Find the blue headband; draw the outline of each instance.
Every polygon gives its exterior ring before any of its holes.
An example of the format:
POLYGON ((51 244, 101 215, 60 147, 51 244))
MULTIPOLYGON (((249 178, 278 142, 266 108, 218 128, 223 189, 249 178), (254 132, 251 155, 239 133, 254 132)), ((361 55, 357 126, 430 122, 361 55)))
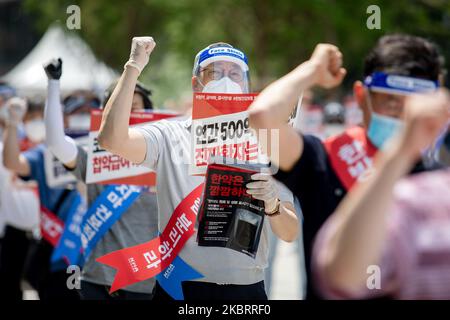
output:
POLYGON ((100 104, 98 99, 89 99, 89 100, 82 96, 78 96, 74 97, 71 97, 67 98, 64 102, 64 112, 65 114, 69 114, 73 112, 87 104, 90 108, 92 108, 96 109, 100 108, 100 104))
POLYGON ((241 51, 237 49, 231 47, 225 46, 219 46, 212 48, 208 47, 204 49, 197 55, 196 60, 194 66, 194 74, 197 72, 199 67, 203 67, 213 62, 222 61, 228 61, 233 62, 237 64, 241 67, 244 72, 249 70, 248 64, 248 60, 245 54, 241 51))
POLYGON ((17 94, 16 93, 15 89, 7 85, 0 85, 0 96, 2 96, 8 99, 9 98, 13 97, 17 94))
POLYGON ((439 86, 438 81, 435 81, 417 78, 412 77, 388 74, 381 72, 376 72, 371 75, 366 77, 364 81, 364 85, 373 91, 393 94, 397 94, 406 95, 414 93, 427 92, 436 90, 439 86))

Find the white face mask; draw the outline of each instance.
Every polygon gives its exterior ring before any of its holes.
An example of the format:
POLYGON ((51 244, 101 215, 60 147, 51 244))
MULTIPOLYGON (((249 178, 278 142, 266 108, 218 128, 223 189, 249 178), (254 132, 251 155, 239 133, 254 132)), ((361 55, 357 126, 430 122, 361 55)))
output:
POLYGON ((74 130, 85 131, 89 131, 90 127, 90 114, 77 114, 69 116, 68 121, 68 125, 69 129, 74 130))
POLYGON ((204 87, 202 91, 204 93, 215 93, 236 94, 243 94, 241 86, 237 83, 233 81, 228 77, 223 77, 222 79, 218 80, 213 80, 207 83, 204 87))
POLYGON ((41 119, 35 119, 37 120, 32 120, 25 123, 24 126, 25 131, 26 135, 32 142, 37 143, 44 141, 45 137, 45 124, 43 120, 41 119))

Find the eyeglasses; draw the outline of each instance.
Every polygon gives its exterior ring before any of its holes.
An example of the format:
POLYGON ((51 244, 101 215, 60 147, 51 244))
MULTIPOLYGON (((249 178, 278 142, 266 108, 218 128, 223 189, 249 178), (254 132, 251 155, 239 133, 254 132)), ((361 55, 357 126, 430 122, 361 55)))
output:
POLYGON ((205 68, 201 70, 200 71, 200 72, 204 72, 205 76, 210 79, 215 80, 219 80, 223 78, 224 76, 228 76, 232 81, 237 82, 241 82, 244 78, 244 72, 239 68, 234 68, 230 70, 228 70, 228 72, 223 68, 218 67, 214 67, 212 68, 205 68))

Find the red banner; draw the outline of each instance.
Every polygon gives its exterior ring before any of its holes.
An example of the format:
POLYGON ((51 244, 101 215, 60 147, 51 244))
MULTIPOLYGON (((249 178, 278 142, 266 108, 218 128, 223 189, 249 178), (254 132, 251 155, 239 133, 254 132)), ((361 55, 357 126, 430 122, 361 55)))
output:
POLYGON ((95 260, 118 270, 109 292, 113 292, 127 286, 156 276, 169 266, 184 246, 188 239, 194 234, 194 230, 198 209, 200 205, 202 192, 204 183, 202 183, 191 192, 176 208, 162 234, 148 242, 138 245, 112 252, 95 260))
POLYGON ((361 127, 354 127, 345 131, 343 134, 329 138, 324 142, 326 150, 331 162, 333 168, 346 190, 349 190, 358 179, 362 179, 368 174, 370 174, 372 167, 373 158, 378 149, 368 140, 365 129, 361 127))
POLYGON ((192 117, 193 120, 213 117, 242 112, 247 110, 251 104, 256 98, 258 94, 223 94, 201 93, 194 93, 192 117))
POLYGON ((217 157, 235 159, 242 162, 256 163, 258 159, 258 145, 256 137, 252 135, 249 123, 247 110, 258 94, 227 94, 195 93, 193 99, 191 146, 192 144, 191 156, 192 162, 189 169, 189 175, 204 175, 208 164, 211 157, 217 157))
MULTIPOLYGON (((106 184, 124 184, 131 185, 152 186, 156 185, 156 173, 148 169, 133 163, 125 159, 101 149, 98 145, 97 138, 101 123, 103 112, 102 110, 91 110, 91 124, 89 136, 89 143, 88 160, 86 178, 87 183, 106 184)), ((158 121, 164 119, 180 116, 172 112, 146 111, 144 112, 132 112, 129 121, 130 126, 158 121)))
POLYGON ((64 229, 64 222, 60 219, 53 213, 46 208, 41 205, 41 220, 40 225, 41 233, 42 237, 54 247, 57 245, 64 229))

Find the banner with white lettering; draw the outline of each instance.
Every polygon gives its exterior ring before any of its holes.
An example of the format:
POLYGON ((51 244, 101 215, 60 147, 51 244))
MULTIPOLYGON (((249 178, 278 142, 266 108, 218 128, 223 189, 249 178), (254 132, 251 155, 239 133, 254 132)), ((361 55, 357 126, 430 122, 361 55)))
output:
POLYGON ((189 169, 189 175, 205 175, 210 158, 213 157, 217 160, 220 157, 233 160, 241 164, 258 163, 260 159, 258 153, 258 143, 256 137, 252 134, 250 129, 247 109, 257 96, 257 94, 215 94, 195 93, 193 100, 193 105, 191 145, 191 165, 189 169))
MULTIPOLYGON (((102 114, 102 110, 91 110, 91 125, 88 144, 88 153, 86 179, 86 183, 139 185, 142 186, 154 186, 156 182, 156 173, 145 167, 134 164, 128 160, 104 150, 99 147, 97 139, 101 122, 102 114)), ((143 112, 132 112, 130 119, 130 126, 139 125, 178 116, 179 115, 172 112, 149 111, 143 112)))

